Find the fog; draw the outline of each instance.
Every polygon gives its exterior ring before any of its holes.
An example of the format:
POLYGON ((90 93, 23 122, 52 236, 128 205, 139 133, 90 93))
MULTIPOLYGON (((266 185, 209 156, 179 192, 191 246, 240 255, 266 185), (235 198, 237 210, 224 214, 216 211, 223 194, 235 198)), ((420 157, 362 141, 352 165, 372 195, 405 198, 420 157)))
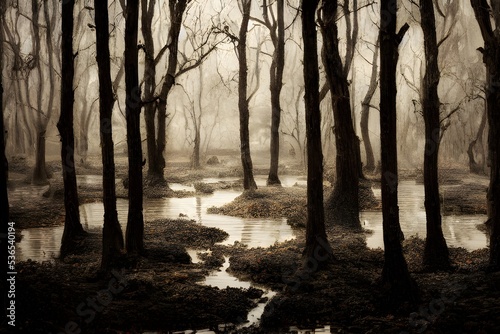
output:
MULTIPOLYGON (((205 158, 218 149, 238 150, 238 57, 229 34, 236 36, 241 15, 237 2, 220 0, 215 2, 190 2, 185 14, 179 40, 178 69, 194 65, 209 48, 214 48, 197 66, 175 78, 175 86, 167 98, 167 156, 185 155, 192 150, 195 132, 194 118, 200 123, 201 154, 205 158)), ((4 72, 6 95, 4 102, 7 134, 6 154, 33 157, 38 148, 36 138, 46 122, 46 154, 50 156, 59 153, 59 139, 56 127, 59 111, 60 69, 60 10, 58 1, 48 1, 49 22, 52 26, 53 68, 49 68, 46 21, 41 7, 39 15, 40 30, 38 37, 34 37, 31 5, 26 2, 11 1, 6 8, 4 30, 6 48, 4 72), (51 85, 53 89, 53 107, 48 111, 51 85), (37 59, 35 50, 38 38, 40 49, 37 59), (53 83, 49 81, 50 70, 54 75, 53 83)), ((471 9, 465 1, 457 0, 445 6, 447 16, 438 22, 437 31, 438 39, 444 39, 440 48, 441 81, 439 91, 442 104, 443 133, 440 163, 467 165, 467 146, 476 137, 484 109, 484 101, 480 98, 484 77, 484 69, 480 53, 476 50, 481 44, 480 34, 471 9)), ((420 167, 423 157, 424 135, 420 104, 420 82, 424 73, 423 39, 417 7, 405 2, 400 11, 400 22, 409 22, 411 27, 401 44, 398 71, 398 129, 400 165, 406 168, 420 167)), ((99 153, 98 110, 98 84, 95 48, 94 14, 91 1, 79 1, 75 13, 75 118, 76 154, 82 160, 99 153)), ((257 18, 250 21, 247 52, 249 77, 251 150, 256 154, 269 155, 271 113, 270 109, 269 72, 273 49, 268 29, 262 25, 259 3, 254 2, 251 15, 257 18)), ((305 137, 300 20, 291 4, 285 11, 286 38, 285 65, 282 93, 281 154, 287 155, 291 148, 299 153, 303 146, 305 137)), ((377 27, 378 7, 364 3, 359 5, 359 34, 349 75, 351 100, 356 131, 360 133, 360 113, 371 75, 371 61, 378 33, 377 27)), ((126 152, 124 77, 123 73, 124 27, 123 9, 117 0, 109 4, 111 26, 110 41, 112 61, 112 76, 116 97, 113 120, 116 153, 126 152)), ((156 52, 168 43, 169 9, 165 2, 160 1, 155 5, 152 29, 156 52)), ((335 154, 330 98, 328 94, 322 103, 323 138, 324 154, 327 164, 333 163, 335 154)), ((371 102, 369 130, 377 162, 379 153, 378 89, 371 102)), ((165 55, 158 60, 156 73, 157 95, 165 76, 168 59, 165 55)), ((346 52, 346 20, 338 18, 341 54, 346 52)), ((140 78, 143 78, 145 51, 139 50, 140 78)), ((484 150, 484 145, 474 148, 480 156, 484 150)), ((146 134, 143 121, 142 136, 145 144, 146 134)), ((139 44, 143 43, 144 37, 139 33, 139 44)))

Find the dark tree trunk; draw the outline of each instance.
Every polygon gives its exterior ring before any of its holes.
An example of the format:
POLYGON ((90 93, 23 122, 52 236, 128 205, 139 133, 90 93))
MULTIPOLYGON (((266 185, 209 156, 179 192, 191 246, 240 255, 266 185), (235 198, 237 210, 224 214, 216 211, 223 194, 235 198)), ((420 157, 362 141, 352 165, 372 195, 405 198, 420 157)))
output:
POLYGON ((167 107, 167 100, 170 92, 175 83, 178 61, 178 46, 179 36, 182 24, 183 16, 187 4, 187 0, 169 0, 170 18, 170 22, 171 26, 169 31, 169 35, 168 39, 169 43, 168 47, 169 51, 167 72, 163 83, 158 102, 158 130, 156 144, 156 150, 155 165, 150 165, 151 172, 148 171, 148 174, 156 178, 165 184, 163 172, 165 165, 164 153, 166 145, 166 129, 167 107))
POLYGON ((442 223, 440 207, 439 187, 438 178, 438 159, 440 140, 440 102, 438 94, 438 87, 440 78, 440 74, 438 64, 438 56, 439 52, 436 37, 436 31, 434 9, 432 0, 420 0, 421 25, 424 35, 424 45, 426 61, 426 72, 423 79, 422 92, 422 104, 425 127, 426 144, 424 158, 424 179, 426 222, 427 231, 423 261, 425 266, 433 270, 438 269, 445 269, 450 267, 449 252, 442 230, 442 223))
MULTIPOLYGON (((141 21, 144 40, 145 64, 144 77, 144 101, 153 101, 156 85, 156 75, 155 50, 152 30, 154 11, 156 0, 141 0, 142 12, 142 19, 141 21)), ((146 103, 144 107, 144 115, 146 127, 147 158, 148 168, 148 178, 156 179, 155 178, 163 179, 163 171, 160 167, 157 153, 158 151, 156 143, 156 124, 155 120, 157 109, 157 104, 156 103, 146 103)))
POLYGON ((199 169, 201 166, 201 126, 203 111, 202 101, 203 93, 203 68, 200 64, 199 69, 199 78, 200 86, 198 92, 198 112, 197 116, 193 105, 193 122, 195 133, 193 152, 192 161, 192 167, 195 169, 199 169))
POLYGON ((328 218, 340 225, 355 229, 361 229, 359 218, 359 172, 361 161, 359 154, 359 142, 354 130, 352 121, 348 82, 343 67, 338 44, 338 31, 336 23, 338 0, 324 0, 322 9, 321 28, 323 39, 322 57, 328 83, 330 88, 334 121, 335 125, 334 129, 336 148, 336 179, 333 193, 328 200, 327 213, 328 218))
POLYGON ((62 7, 62 42, 61 47, 62 51, 61 107, 60 117, 57 126, 61 139, 61 154, 64 189, 65 219, 64 230, 61 243, 61 257, 64 257, 74 250, 78 240, 86 234, 80 222, 76 174, 74 159, 74 132, 73 123, 74 91, 73 87, 74 75, 73 36, 73 18, 74 0, 68 0, 63 2, 62 7))
POLYGON ((114 104, 110 67, 109 34, 109 23, 107 1, 94 0, 95 14, 96 38, 96 47, 99 78, 99 91, 100 105, 99 109, 100 121, 100 138, 103 169, 103 191, 104 221, 102 241, 103 248, 102 252, 101 269, 105 270, 112 266, 121 253, 124 246, 123 234, 118 219, 116 204, 114 146, 112 135, 112 112, 114 104))
MULTIPOLYGON (((2 314, 6 318, 8 305, 7 292, 7 272, 11 271, 8 266, 8 239, 9 205, 7 189, 8 169, 8 162, 5 153, 5 132, 3 106, 3 96, 4 92, 3 87, 3 75, 0 75, 0 227, 0 247, 2 266, 2 273, 0 277, 2 281, 0 285, 2 291, 4 291, 2 298, 2 305, 3 309, 2 314)), ((4 55, 3 51, 4 33, 2 28, 0 34, 0 74, 3 74, 4 55)), ((4 14, 6 9, 4 2, 0 2, 0 27, 3 27, 4 14)))
POLYGON ((128 0, 126 10, 125 45, 125 70, 126 92, 126 110, 127 132, 128 156, 129 169, 128 173, 129 183, 129 193, 128 197, 129 201, 127 226, 126 231, 126 246, 127 252, 141 254, 144 252, 143 235, 144 231, 143 210, 143 190, 142 167, 142 154, 140 124, 140 114, 142 105, 138 75, 138 24, 139 0, 128 0))
MULTIPOLYGON (((277 29, 270 29, 270 32, 275 50, 270 70, 270 81, 271 103, 272 112, 271 129, 271 141, 270 148, 271 158, 270 169, 267 182, 268 185, 281 185, 278 175, 279 159, 280 148, 279 131, 281 116, 281 108, 280 99, 283 82, 283 74, 285 62, 285 42, 284 35, 285 31, 284 24, 284 0, 277 0, 277 29)), ((264 1, 263 9, 266 22, 270 23, 267 12, 267 1, 264 1)))
POLYGON ((239 33, 239 39, 237 48, 239 57, 239 79, 238 90, 239 98, 238 102, 240 126, 240 142, 241 158, 244 175, 244 189, 249 190, 258 189, 253 175, 253 167, 250 150, 249 129, 249 102, 247 96, 247 74, 248 70, 247 65, 247 58, 246 49, 248 22, 250 18, 251 0, 242 0, 243 16, 239 33))
POLYGON ((199 169, 201 165, 200 162, 200 154, 201 138, 200 129, 198 125, 196 125, 195 132, 194 144, 192 162, 192 167, 195 169, 199 169))
POLYGON ((42 96, 44 84, 45 84, 43 74, 39 57, 41 48, 39 20, 39 4, 37 0, 32 0, 31 3, 32 12, 33 50, 38 76, 38 89, 34 90, 37 95, 37 117, 35 146, 36 148, 35 163, 32 180, 33 184, 42 185, 49 183, 46 169, 45 152, 45 143, 46 123, 42 117, 43 113, 42 106, 42 96))
POLYGON ((35 165, 33 174, 32 183, 36 185, 45 185, 49 183, 48 178, 46 166, 45 152, 46 142, 45 137, 46 131, 43 125, 37 126, 36 146, 35 165))
POLYGON ((364 145, 366 157, 366 162, 365 167, 366 171, 371 172, 375 171, 375 160, 373 150, 370 139, 369 130, 369 122, 370 104, 375 92, 378 85, 378 56, 380 47, 379 46, 379 41, 377 41, 373 55, 372 64, 372 69, 370 82, 368 90, 362 102, 361 118, 360 122, 360 126, 362 138, 364 145))
POLYGON ((483 137, 484 131, 486 127, 487 113, 486 107, 483 113, 478 131, 475 139, 470 142, 468 148, 467 152, 469 160, 469 169, 470 173, 481 174, 485 174, 485 164, 486 160, 483 145, 483 137), (478 145, 481 153, 481 163, 475 160, 474 147, 477 147, 478 145))
POLYGON ((489 210, 489 219, 491 228, 490 239, 490 254, 489 265, 492 270, 500 270, 500 90, 499 86, 500 78, 500 6, 496 5, 490 8, 486 0, 470 0, 484 40, 483 58, 486 68, 487 85, 486 94, 489 129, 488 136, 488 143, 490 163, 490 179, 487 197, 489 210), (493 17, 495 29, 493 29, 490 17, 493 17))
POLYGON ((381 51, 380 88, 380 114, 382 175, 381 180, 384 248, 384 265, 382 273, 382 281, 387 290, 387 297, 390 303, 396 303, 407 300, 414 301, 418 300, 418 294, 416 284, 409 274, 406 261, 403 255, 400 238, 401 234, 399 219, 398 196, 398 185, 396 119, 396 70, 398 58, 398 45, 409 27, 406 23, 396 35, 396 29, 397 15, 394 9, 397 8, 396 0, 381 0, 381 13, 380 47, 381 51))
POLYGON ((323 199, 323 158, 321 140, 321 121, 319 93, 319 75, 317 51, 317 37, 315 15, 319 0, 302 1, 302 33, 304 45, 303 69, 305 85, 305 109, 307 148, 307 163, 308 167, 307 176, 307 213, 306 244, 305 249, 303 254, 306 259, 315 259, 318 266, 333 258, 332 251, 329 245, 325 229, 323 199))

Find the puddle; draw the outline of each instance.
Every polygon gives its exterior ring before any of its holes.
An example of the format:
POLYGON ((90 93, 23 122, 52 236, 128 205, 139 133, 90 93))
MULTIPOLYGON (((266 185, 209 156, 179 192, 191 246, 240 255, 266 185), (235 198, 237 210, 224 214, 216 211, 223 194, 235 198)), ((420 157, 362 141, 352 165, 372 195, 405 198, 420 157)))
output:
POLYGON ((260 286, 246 281, 241 281, 235 277, 230 275, 226 270, 230 267, 229 257, 224 257, 225 261, 219 271, 215 271, 208 275, 203 282, 203 284, 221 289, 224 289, 228 287, 235 288, 240 288, 247 289, 251 287, 258 288, 264 290, 263 298, 268 297, 267 302, 262 303, 258 303, 258 305, 248 313, 247 322, 239 326, 240 328, 249 326, 258 323, 264 311, 266 305, 276 293, 260 286))
MULTIPOLYGON (((220 206, 233 200, 240 195, 242 191, 220 190, 211 195, 181 198, 144 199, 144 217, 146 222, 157 219, 186 217, 206 226, 219 228, 229 233, 229 238, 222 244, 232 244, 240 242, 251 247, 267 247, 279 242, 294 238, 294 234, 284 219, 245 219, 219 215, 207 214, 207 208, 214 206, 220 206)), ((63 226, 46 228, 34 228, 21 231, 22 239, 17 246, 17 260, 21 261, 30 258, 37 261, 47 261, 58 255, 63 226)), ((417 235, 425 238, 425 218, 423 185, 417 185, 412 181, 402 181, 399 186, 399 198, 400 220, 405 236, 417 235)), ((443 217, 443 231, 449 246, 462 247, 471 250, 487 247, 487 236, 475 227, 486 220, 486 215, 449 215, 443 217)), ((223 289, 227 287, 240 288, 259 287, 248 282, 239 280, 228 273, 229 260, 227 256, 221 270, 210 273, 201 284, 223 289)), ((361 212, 360 219, 365 228, 372 230, 373 234, 367 236, 367 245, 371 248, 383 247, 382 224, 382 212, 361 212)), ((103 223, 103 203, 91 203, 80 206, 81 221, 85 229, 101 228, 103 223)), ((30 187, 9 190, 9 195, 20 201, 30 200, 40 196, 48 187, 30 187)), ((260 303, 248 315, 248 322, 240 326, 244 327, 258 323, 265 307, 266 303, 260 303)), ((118 217, 125 231, 128 207, 128 201, 120 198, 117 202, 118 217)), ((306 185, 305 179, 295 176, 283 176, 281 179, 283 186, 306 185)), ((290 326, 289 333, 323 333, 330 332, 330 327, 327 326, 315 329, 301 329, 290 326)), ((102 183, 100 176, 81 176, 79 181, 97 185, 102 183)), ((173 190, 193 191, 193 187, 175 183, 170 185, 173 190)), ((200 250, 186 249, 194 264, 201 261, 197 254, 200 250)), ((239 178, 207 179, 202 182, 212 183, 223 181, 235 181, 239 178)), ((175 333, 216 333, 209 330, 188 330, 175 333)), ((256 176, 258 186, 264 186, 268 176, 256 176)), ((276 294, 268 289, 264 295, 269 300, 276 294)), ((374 189, 375 196, 381 198, 380 189, 374 189)))
POLYGON ((11 207, 13 206, 13 202, 21 204, 28 201, 37 200, 49 189, 49 185, 39 186, 32 185, 26 184, 27 185, 13 187, 15 186, 8 187, 9 205, 11 207))
MULTIPOLYGON (((417 184, 413 181, 401 181, 398 187, 398 199, 401 228, 406 237, 415 236, 425 238, 426 234, 426 218, 424 206, 424 190, 423 185, 417 184)), ((476 225, 483 223, 487 220, 486 215, 442 215, 442 227, 444 236, 447 242, 448 246, 458 247, 462 247, 470 251, 487 247, 488 241, 486 234, 476 228, 476 225)), ((383 248, 382 212, 360 212, 360 220, 364 228, 372 230, 373 234, 367 236, 367 246, 370 248, 383 248)), ((381 193, 380 189, 374 189, 375 196, 379 199, 381 198, 381 193)))
MULTIPOLYGON (((283 187, 301 186, 305 187, 307 185, 307 181, 304 176, 290 175, 282 175, 279 176, 281 183, 283 187)), ((200 182, 207 183, 232 182, 237 182, 243 179, 240 177, 225 177, 221 178, 203 178, 200 182)), ((255 175, 254 178, 258 187, 264 187, 266 186, 268 175, 255 175)))
MULTIPOLYGON (((210 196, 201 196, 185 198, 144 199, 144 218, 146 222, 154 220, 167 218, 176 219, 181 216, 188 219, 192 219, 201 224, 208 227, 217 227, 227 232, 230 236, 221 244, 232 245, 236 242, 244 243, 250 247, 267 247, 279 242, 291 239, 295 237, 291 227, 286 223, 286 219, 275 219, 241 218, 210 214, 206 213, 208 208, 214 206, 220 206, 233 200, 240 195, 240 191, 225 190, 216 192, 210 196)), ((63 227, 38 228, 26 229, 21 231, 22 239, 18 246, 17 260, 21 261, 29 259, 40 261, 50 260, 58 254, 63 227)), ((104 211, 102 203, 97 202, 80 205, 80 216, 83 227, 87 230, 97 228, 102 228, 104 211)), ((128 206, 128 199, 117 199, 117 206, 118 217, 124 232, 126 228, 128 206)))

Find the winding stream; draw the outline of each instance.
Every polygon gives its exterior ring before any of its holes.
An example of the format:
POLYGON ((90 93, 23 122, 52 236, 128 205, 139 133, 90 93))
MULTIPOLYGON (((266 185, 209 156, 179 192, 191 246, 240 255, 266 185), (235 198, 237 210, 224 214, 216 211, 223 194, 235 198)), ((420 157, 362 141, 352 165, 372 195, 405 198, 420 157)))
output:
MULTIPOLYGON (((231 245, 238 241, 251 247, 268 247, 276 243, 295 238, 294 233, 284 219, 251 219, 209 214, 206 210, 213 206, 221 206, 234 200, 242 192, 233 190, 219 190, 210 195, 181 198, 144 199, 144 218, 146 222, 158 219, 183 217, 195 220, 206 227, 217 227, 227 232, 229 236, 222 244, 231 245)), ((21 231, 22 239, 17 245, 17 260, 51 261, 58 254, 64 226, 32 228, 21 231)), ((406 237, 414 235, 425 237, 424 187, 412 181, 402 181, 399 185, 400 222, 406 237)), ((462 247, 471 250, 487 247, 487 236, 475 227, 486 220, 486 215, 443 215, 443 231, 449 246, 462 247)), ((371 248, 383 248, 382 221, 382 213, 366 211, 360 213, 360 219, 365 228, 374 232, 367 235, 367 245, 371 248)), ((222 288, 230 287, 247 288, 254 286, 251 282, 241 281, 229 274, 226 270, 229 266, 228 257, 219 271, 215 271, 208 275, 202 284, 222 288)), ((99 229, 103 225, 103 203, 91 203, 80 205, 81 221, 85 229, 99 229)), ((47 187, 27 187, 13 190, 9 195, 15 197, 17 202, 33 200, 43 194, 47 187)), ((124 231, 127 217, 128 205, 127 199, 117 199, 118 216, 124 231)), ((248 314, 248 321, 244 326, 257 323, 264 309, 266 303, 261 303, 248 314)), ((306 182, 303 178, 292 176, 285 176, 281 178, 283 186, 305 186, 306 182)), ((101 176, 79 176, 79 182, 95 186, 101 183, 101 176)), ((237 178, 206 178, 201 182, 212 183, 223 181, 230 182, 238 180, 237 178)), ((173 190, 194 191, 194 187, 178 184, 170 184, 173 190)), ((329 332, 329 326, 320 329, 306 330, 292 329, 296 333, 319 332, 329 332)), ((187 249, 194 263, 199 261, 197 254, 199 250, 187 249)), ((256 176, 258 186, 265 186, 266 176, 256 176)), ((263 297, 271 298, 276 294, 268 289, 263 297)), ((380 199, 380 189, 373 189, 375 196, 380 199)), ((203 333, 213 333, 208 330, 203 333)))
MULTIPOLYGON (((199 223, 209 227, 219 227, 230 235, 222 244, 231 245, 239 241, 251 247, 267 247, 275 243, 294 238, 294 233, 286 223, 286 219, 264 219, 242 218, 210 214, 206 213, 209 207, 223 205, 233 200, 242 192, 233 190, 218 190, 213 195, 182 198, 144 199, 144 221, 166 218, 179 218, 180 216, 195 220, 199 223)), ((487 236, 475 227, 486 220, 486 215, 443 215, 443 231, 449 246, 466 248, 468 251, 487 247, 487 236)), ((30 259, 37 261, 50 260, 57 256, 63 229, 62 225, 57 227, 32 228, 21 231, 22 239, 18 244, 17 257, 19 261, 30 259)), ((424 196, 423 186, 412 181, 401 181, 399 187, 400 222, 406 237, 414 235, 425 237, 426 230, 425 223, 424 196)), ((363 211, 359 216, 364 227, 374 233, 367 235, 367 245, 371 248, 383 248, 382 221, 381 212, 363 211)), ((85 229, 101 228, 103 221, 103 207, 101 202, 80 205, 81 221, 85 229)), ((47 187, 29 186, 10 190, 9 195, 19 203, 36 199, 41 196, 47 187)), ((127 216, 128 204, 127 199, 118 199, 117 204, 119 219, 124 230, 127 216)), ((283 186, 306 185, 306 181, 302 177, 292 176, 282 176, 283 186)), ((79 176, 79 182, 94 186, 100 184, 101 176, 79 176)), ((170 184, 173 190, 193 191, 193 187, 179 184, 170 184)), ((238 178, 207 178, 202 182, 236 181, 238 178)), ((265 186, 265 176, 256 176, 258 186, 265 186)), ((380 189, 373 189, 375 196, 380 199, 380 189)))

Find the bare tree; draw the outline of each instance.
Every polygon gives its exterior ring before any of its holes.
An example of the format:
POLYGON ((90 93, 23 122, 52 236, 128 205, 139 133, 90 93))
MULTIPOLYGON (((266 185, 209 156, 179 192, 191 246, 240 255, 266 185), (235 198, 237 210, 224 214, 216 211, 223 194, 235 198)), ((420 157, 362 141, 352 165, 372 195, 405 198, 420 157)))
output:
POLYGON ((378 39, 374 47, 373 56, 371 64, 372 68, 369 86, 362 103, 360 126, 363 144, 365 149, 366 159, 365 169, 369 172, 373 172, 375 168, 375 161, 373 149, 371 143, 369 132, 369 119, 370 109, 372 108, 371 101, 373 97, 378 86, 378 74, 379 76, 378 69, 379 42, 378 39))
POLYGON ((321 12, 320 23, 323 40, 323 47, 322 56, 331 96, 333 115, 335 125, 334 129, 336 149, 336 174, 334 190, 328 201, 327 213, 334 222, 350 228, 361 229, 359 218, 359 165, 361 164, 359 150, 359 141, 355 133, 353 125, 348 84, 340 56, 338 42, 338 29, 335 21, 338 4, 337 0, 324 0, 321 12))
MULTIPOLYGON (((48 122, 53 109, 47 109, 46 113, 43 112, 42 95, 44 91, 45 79, 40 59, 41 55, 41 39, 39 19, 40 11, 38 0, 31 0, 32 8, 32 30, 34 61, 35 61, 39 87, 36 91, 36 109, 37 113, 36 134, 36 154, 35 165, 33 175, 33 183, 38 184, 46 184, 48 180, 45 157, 45 149, 46 139, 45 140, 48 122)), ((53 91, 53 81, 49 82, 50 88, 53 91)), ((47 34, 50 34, 50 24, 47 28, 47 34)), ((52 58, 52 53, 48 56, 52 58)), ((51 67, 48 71, 52 71, 51 67)))
POLYGON ((487 198, 488 200, 488 216, 491 228, 490 239, 490 253, 489 264, 492 270, 496 270, 500 269, 500 114, 498 111, 500 108, 500 4, 496 1, 490 1, 491 7, 486 0, 471 0, 471 4, 484 41, 484 48, 479 49, 482 53, 486 69, 487 87, 486 94, 488 118, 489 124, 488 143, 490 162, 490 179, 487 198))
POLYGON ((268 3, 268 0, 263 0, 262 7, 263 20, 252 18, 254 20, 262 24, 268 29, 274 49, 270 69, 271 116, 271 138, 270 149, 271 157, 269 173, 267 181, 267 185, 281 185, 278 175, 279 156, 280 150, 279 130, 281 118, 281 102, 280 100, 283 83, 283 75, 285 63, 285 38, 284 9, 284 0, 277 0, 276 13, 275 15, 273 3, 268 3))
MULTIPOLYGON (((300 111, 300 102, 302 101, 305 88, 304 86, 300 86, 296 95, 297 96, 291 95, 291 100, 289 104, 293 105, 293 111, 287 110, 283 113, 284 117, 284 124, 282 127, 281 133, 292 139, 299 151, 300 163, 302 167, 305 167, 305 138, 303 138, 303 126, 304 128, 303 119, 301 122, 301 117, 303 117, 300 111)), ((295 149, 291 143, 294 153, 295 149)))
POLYGON ((116 204, 115 166, 114 157, 114 145, 112 135, 112 113, 115 100, 112 87, 109 42, 109 30, 108 3, 104 1, 94 0, 95 12, 96 42, 96 48, 99 77, 99 101, 100 137, 103 171, 103 191, 104 221, 102 243, 103 247, 102 252, 101 268, 105 270, 112 265, 116 258, 120 255, 124 245, 122 230, 118 220, 116 204))
POLYGON ((241 158, 244 175, 244 189, 249 190, 258 189, 253 175, 253 166, 251 157, 249 135, 249 98, 247 98, 247 81, 248 83, 247 52, 246 48, 247 42, 247 33, 250 16, 250 12, 252 0, 241 0, 239 3, 243 16, 240 28, 237 48, 239 60, 238 103, 239 110, 240 130, 240 142, 241 158))
MULTIPOLYGON (((0 30, 0 213, 0 234, 1 260, 3 261, 1 278, 2 282, 0 285, 2 287, 2 291, 7 291, 7 280, 8 264, 8 242, 9 203, 7 190, 8 166, 8 162, 5 153, 5 137, 3 98, 4 93, 3 84, 4 52, 3 46, 4 42, 4 35, 3 30, 0 30)), ((5 19, 5 3, 0 1, 0 27, 2 27, 5 19)), ((5 292, 2 301, 2 306, 7 309, 7 295, 5 292)), ((5 315, 5 311, 1 314, 5 315)))
POLYGON ((401 243, 401 229, 399 221, 398 196, 397 142, 396 135, 396 98, 397 94, 396 83, 396 69, 399 56, 398 49, 400 43, 409 26, 405 24, 396 34, 397 12, 397 0, 381 0, 381 13, 380 46, 381 50, 380 73, 380 108, 381 152, 382 175, 381 180, 384 248, 384 265, 382 273, 382 281, 388 287, 387 295, 389 300, 396 302, 403 300, 417 301, 418 297, 416 285, 409 273, 406 261, 403 254, 401 243))
POLYGON ((440 101, 438 93, 438 87, 440 79, 440 73, 438 65, 439 46, 436 36, 436 22, 434 12, 433 0, 420 0, 421 25, 424 35, 424 45, 426 61, 426 69, 422 84, 422 106, 425 125, 425 131, 426 147, 424 157, 424 188, 425 192, 426 228, 427 233, 426 238, 423 261, 426 266, 434 270, 439 269, 449 268, 450 264, 448 248, 442 232, 442 223, 440 205, 438 174, 438 165, 440 138, 440 101))
POLYGON ((199 35, 201 39, 193 50, 192 54, 188 56, 179 51, 179 37, 183 22, 183 17, 191 0, 169 0, 170 24, 167 44, 162 47, 156 56, 155 54, 151 28, 155 0, 150 0, 148 5, 143 1, 143 15, 142 20, 145 37, 144 49, 146 56, 144 81, 145 85, 144 101, 146 105, 145 115, 146 123, 148 155, 148 177, 153 183, 167 185, 163 173, 165 165, 164 151, 166 146, 167 104, 169 95, 180 76, 201 65, 216 47, 218 42, 211 44, 212 32, 211 28, 205 31, 201 31, 201 18, 198 22, 197 31, 185 24, 184 27, 192 36, 199 35), (154 92, 156 87, 156 67, 168 49, 167 68, 159 94, 155 96, 154 92))
POLYGON ((127 132, 128 158, 129 167, 128 171, 129 187, 129 204, 127 225, 126 232, 126 248, 128 253, 133 253, 144 254, 143 190, 142 165, 142 154, 140 124, 140 116, 142 105, 138 74, 138 30, 139 0, 128 0, 126 8, 125 51, 125 70, 126 92, 126 110, 127 132))
POLYGON ((307 258, 313 258, 317 261, 318 266, 323 265, 333 256, 332 251, 329 245, 325 229, 323 199, 323 158, 321 140, 321 121, 319 93, 319 84, 318 53, 315 15, 319 0, 302 1, 302 27, 304 58, 304 68, 306 120, 307 154, 307 162, 308 166, 307 179, 307 212, 306 245, 303 255, 307 258))
POLYGON ((79 207, 79 202, 77 188, 76 172, 74 158, 74 130, 73 126, 74 92, 73 86, 74 76, 73 32, 73 20, 74 0, 68 0, 63 2, 62 7, 62 69, 61 92, 61 111, 59 120, 57 125, 61 138, 61 153, 63 176, 64 189, 65 221, 64 230, 61 243, 61 257, 64 257, 74 250, 77 240, 86 235, 80 222, 79 207))

